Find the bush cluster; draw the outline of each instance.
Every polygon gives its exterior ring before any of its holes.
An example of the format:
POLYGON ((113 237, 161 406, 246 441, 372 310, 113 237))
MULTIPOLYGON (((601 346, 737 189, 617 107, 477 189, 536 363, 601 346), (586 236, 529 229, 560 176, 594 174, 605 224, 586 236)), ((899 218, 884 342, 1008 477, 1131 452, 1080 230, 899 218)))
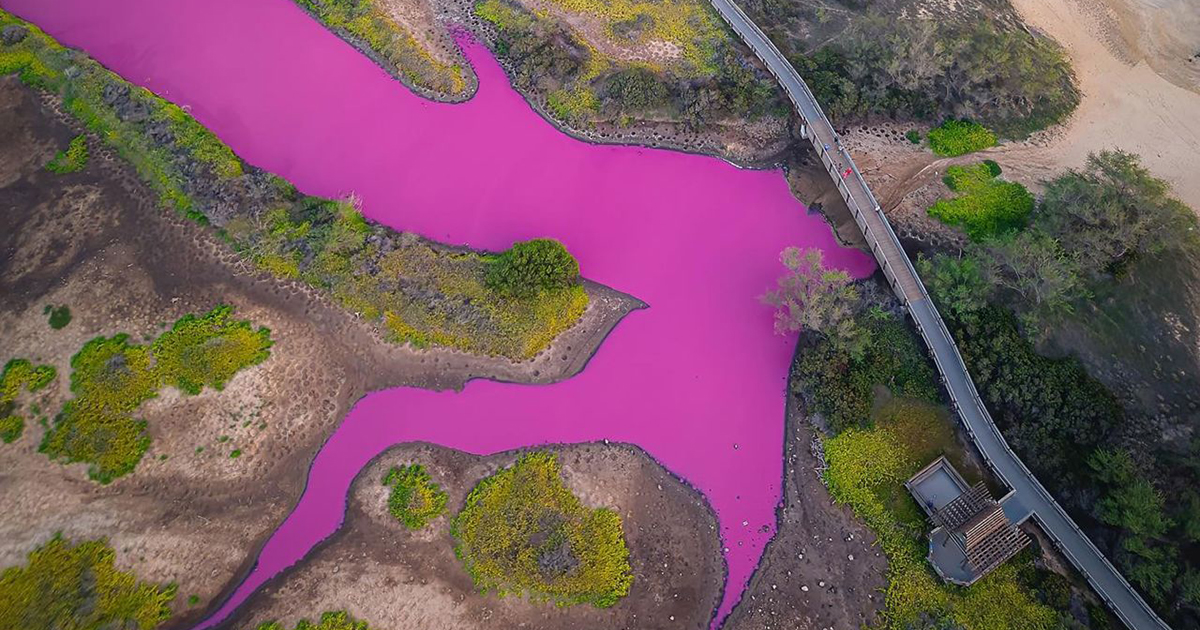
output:
MULTIPOLYGON (((1021 137, 1062 120, 1078 105, 1079 95, 1069 63, 1061 48, 1048 39, 983 18, 973 22, 930 18, 898 19, 877 9, 869 9, 865 15, 855 15, 848 29, 810 54, 805 41, 787 53, 830 116, 835 119, 862 118, 872 114, 927 120, 969 117, 1011 137, 1021 137)), ((776 41, 787 41, 791 34, 784 31, 776 41)), ((977 149, 986 135, 968 145, 977 149)))
POLYGON ((72 544, 57 533, 53 538, 30 553, 26 565, 6 568, 0 575, 0 628, 15 630, 108 630, 114 628, 134 630, 152 630, 164 624, 171 616, 171 604, 176 594, 176 585, 159 586, 138 580, 134 574, 117 570, 114 565, 115 551, 102 539, 72 544))
POLYGON ((948 120, 928 133, 929 146, 935 154, 949 157, 958 156, 982 150, 996 145, 997 137, 993 132, 976 122, 965 120, 948 120))
POLYGON ((270 338, 268 328, 254 329, 248 321, 231 320, 232 307, 222 304, 203 316, 186 315, 148 346, 130 344, 128 334, 119 334, 110 338, 98 337, 88 342, 72 359, 71 390, 75 396, 66 403, 44 436, 40 450, 49 457, 64 463, 85 462, 89 464, 89 477, 101 483, 107 483, 132 471, 149 447, 150 439, 145 433, 146 422, 133 417, 136 410, 165 386, 173 386, 188 394, 198 394, 205 386, 220 390, 237 371, 262 362, 269 356, 270 338))
POLYGON ((0 440, 7 444, 16 441, 23 433, 25 422, 23 417, 17 414, 17 399, 22 390, 32 393, 44 388, 56 378, 57 372, 53 366, 49 365, 34 366, 29 360, 19 358, 8 361, 0 373, 0 440))
POLYGON ((523 455, 515 464, 481 481, 468 495, 465 506, 453 520, 451 531, 457 542, 455 551, 480 591, 524 595, 562 605, 589 603, 600 608, 612 606, 628 593, 633 580, 620 518, 616 512, 605 508, 587 509, 563 482, 556 456, 543 451, 523 455))
POLYGON ((959 195, 953 198, 940 200, 928 209, 928 214, 950 225, 960 226, 973 240, 981 241, 995 238, 1021 230, 1026 224, 1035 204, 1034 196, 1021 184, 997 179, 998 164, 994 170, 989 164, 982 163, 970 166, 949 166, 944 182, 959 195))
POLYGON ((421 464, 399 467, 392 467, 385 475, 382 481, 383 485, 390 488, 388 507, 390 514, 410 529, 416 530, 422 528, 435 518, 445 512, 448 495, 431 478, 428 472, 421 464))

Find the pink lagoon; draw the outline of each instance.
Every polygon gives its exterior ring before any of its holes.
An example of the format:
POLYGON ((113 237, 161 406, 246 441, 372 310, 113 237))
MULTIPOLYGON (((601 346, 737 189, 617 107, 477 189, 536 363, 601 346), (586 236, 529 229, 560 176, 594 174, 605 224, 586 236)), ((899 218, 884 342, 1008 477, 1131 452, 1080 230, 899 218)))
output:
POLYGON ((66 45, 79 47, 116 72, 186 108, 249 162, 289 179, 306 193, 335 197, 357 194, 368 218, 440 241, 496 250, 528 237, 553 237, 578 257, 585 276, 644 300, 650 308, 633 313, 618 325, 581 374, 560 384, 531 386, 476 380, 459 393, 397 388, 370 394, 355 407, 315 459, 300 503, 263 548, 253 571, 207 625, 221 620, 266 580, 298 560, 342 523, 347 487, 369 459, 398 442, 425 441, 480 454, 548 443, 606 440, 635 443, 706 496, 719 517, 728 570, 725 594, 713 622, 718 626, 737 601, 774 530, 783 474, 782 448, 786 375, 796 339, 772 334, 772 312, 758 300, 781 272, 778 252, 791 245, 823 248, 827 263, 862 277, 875 269, 867 254, 838 247, 827 224, 793 198, 780 171, 742 171, 718 159, 636 147, 592 145, 567 137, 538 116, 510 86, 498 63, 479 44, 464 45, 481 82, 477 95, 458 106, 429 102, 412 93, 286 0, 0 0, 0 5, 43 28, 66 45))

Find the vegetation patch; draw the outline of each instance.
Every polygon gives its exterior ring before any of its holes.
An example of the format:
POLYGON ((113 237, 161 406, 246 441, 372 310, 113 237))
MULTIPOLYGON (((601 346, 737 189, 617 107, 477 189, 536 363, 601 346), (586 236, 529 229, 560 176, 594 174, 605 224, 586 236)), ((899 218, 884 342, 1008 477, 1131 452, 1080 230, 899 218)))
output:
POLYGON ((67 149, 59 152, 45 165, 48 171, 60 174, 75 172, 81 170, 86 166, 88 158, 86 135, 80 134, 71 140, 67 149))
POLYGON ((998 139, 994 133, 979 123, 966 120, 948 120, 928 133, 929 146, 935 154, 949 157, 958 156, 982 150, 996 145, 998 139))
POLYGON ((48 322, 52 329, 59 330, 68 325, 72 319, 72 315, 68 306, 64 305, 56 306, 46 305, 44 309, 43 313, 48 316, 48 322))
POLYGON ((928 211, 929 215, 947 224, 961 227, 972 239, 980 241, 998 237, 1022 229, 1026 224, 1035 204, 1032 194, 1021 184, 997 179, 998 165, 993 169, 987 162, 968 166, 950 166, 944 179, 948 187, 960 194, 954 198, 938 200, 928 211))
MULTIPOLYGON (((367 622, 356 620, 345 611, 327 611, 322 614, 320 620, 314 623, 301 619, 291 630, 371 630, 367 622)), ((256 630, 286 630, 284 626, 276 621, 261 623, 256 630)))
MULTIPOLYGON (((862 12, 839 10, 837 19, 850 22, 839 32, 830 32, 828 26, 817 27, 817 36, 797 40, 793 19, 811 21, 808 4, 776 0, 765 5, 767 33, 783 45, 785 53, 808 83, 826 111, 835 119, 860 118, 875 114, 905 119, 933 120, 970 117, 1007 136, 1019 138, 1063 120, 1079 103, 1079 95, 1069 63, 1061 47, 1052 41, 983 16, 969 22, 939 17, 898 18, 886 8, 872 7, 862 12)), ((982 144, 987 135, 982 133, 965 144, 954 143, 953 156, 993 144, 982 144)), ((870 3, 855 3, 857 10, 870 3)), ((935 133, 930 133, 931 146, 935 143, 935 133)))
POLYGON ((751 119, 786 115, 787 108, 775 83, 746 63, 711 7, 701 1, 671 0, 664 2, 573 0, 553 0, 553 4, 567 13, 595 18, 607 26, 605 36, 611 43, 624 48, 648 45, 652 41, 679 51, 678 59, 664 63, 607 56, 596 48, 600 43, 586 40, 581 31, 548 12, 532 12, 512 0, 479 0, 475 12, 496 29, 495 52, 514 69, 514 84, 523 91, 546 95, 548 112, 557 119, 585 129, 604 122, 627 125, 636 119, 679 122, 688 128, 697 128, 709 121, 728 118, 751 119))
POLYGON ((479 591, 521 595, 562 605, 589 603, 600 608, 612 606, 629 592, 633 579, 619 514, 606 508, 588 509, 565 487, 556 457, 543 451, 524 455, 514 464, 481 481, 468 496, 463 510, 453 519, 451 531, 457 542, 455 549, 479 591))
POLYGON ((293 0, 299 5, 336 33, 358 47, 364 48, 388 70, 413 86, 447 95, 463 95, 467 88, 464 70, 460 64, 445 64, 434 58, 407 29, 401 25, 375 0, 293 0))
POLYGON ((29 554, 27 565, 6 568, 0 575, 0 628, 7 630, 104 630, 115 628, 134 630, 151 630, 164 624, 171 615, 170 605, 176 594, 176 585, 159 586, 138 580, 133 573, 119 571, 114 567, 115 551, 102 539, 73 544, 56 534, 53 538, 29 554))
POLYGON ((145 433, 146 422, 134 418, 133 414, 142 403, 156 396, 161 387, 173 386, 188 394, 197 394, 206 386, 220 390, 236 372, 266 360, 272 343, 267 328, 254 329, 248 321, 231 320, 232 307, 223 304, 201 317, 187 315, 147 346, 130 343, 128 335, 120 334, 110 338, 98 337, 88 342, 72 359, 71 390, 75 397, 66 403, 43 438, 40 450, 51 458, 66 463, 89 462, 89 477, 101 483, 107 483, 132 471, 149 447, 150 439, 145 433))
MULTIPOLYGON (((365 221, 351 200, 337 201, 301 195, 286 181, 243 163, 231 150, 180 108, 121 79, 82 54, 64 48, 35 27, 0 10, 0 28, 15 26, 28 29, 26 38, 0 48, 0 74, 17 73, 26 84, 60 95, 66 108, 133 165, 166 205, 203 224, 214 224, 235 249, 264 270, 281 277, 300 280, 325 292, 346 308, 377 324, 390 340, 422 346, 443 345, 470 352, 526 359, 547 347, 552 339, 575 323, 586 308, 587 296, 580 286, 523 297, 506 296, 486 288, 484 281, 489 256, 445 247, 365 221)), ((367 3, 348 2, 320 3, 331 11, 351 11, 355 25, 368 18, 354 12, 375 10, 367 3)))
POLYGON ((876 534, 888 561, 888 586, 886 591, 883 627, 898 630, 953 627, 968 630, 1056 630, 1062 626, 1063 614, 1040 602, 1032 587, 1030 576, 1037 576, 1028 553, 1010 560, 970 587, 960 588, 942 583, 927 563, 928 543, 925 534, 929 527, 918 505, 910 496, 902 483, 936 456, 947 455, 965 475, 972 476, 972 469, 965 466, 950 420, 938 406, 907 400, 896 400, 879 409, 870 428, 850 428, 825 441, 826 481, 835 501, 848 505, 876 534))
POLYGON ((421 529, 432 520, 445 512, 448 495, 433 481, 425 468, 418 464, 400 467, 392 467, 383 478, 382 483, 390 488, 388 503, 389 512, 407 527, 414 530, 421 529))
POLYGON ((56 369, 50 365, 34 365, 26 359, 12 359, 6 363, 0 374, 0 440, 7 444, 16 441, 23 433, 25 422, 23 417, 17 414, 17 399, 23 390, 32 393, 45 387, 57 377, 56 369))

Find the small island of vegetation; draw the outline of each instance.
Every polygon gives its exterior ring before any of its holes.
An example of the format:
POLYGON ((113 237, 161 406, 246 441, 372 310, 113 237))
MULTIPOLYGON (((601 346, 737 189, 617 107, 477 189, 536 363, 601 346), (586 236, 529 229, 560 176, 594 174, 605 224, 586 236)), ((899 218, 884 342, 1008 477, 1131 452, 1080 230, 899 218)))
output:
POLYGON ((409 466, 393 467, 387 472, 382 481, 383 485, 390 488, 388 503, 389 513, 408 528, 415 530, 423 528, 432 520, 445 512, 448 495, 431 478, 426 468, 418 463, 409 466))
POLYGON ((464 508, 453 519, 451 532, 457 541, 455 549, 479 591, 523 595, 561 605, 588 603, 601 608, 612 606, 629 592, 633 579, 619 515, 606 508, 589 509, 564 485, 556 456, 544 451, 523 455, 516 463, 481 481, 468 496, 464 508))

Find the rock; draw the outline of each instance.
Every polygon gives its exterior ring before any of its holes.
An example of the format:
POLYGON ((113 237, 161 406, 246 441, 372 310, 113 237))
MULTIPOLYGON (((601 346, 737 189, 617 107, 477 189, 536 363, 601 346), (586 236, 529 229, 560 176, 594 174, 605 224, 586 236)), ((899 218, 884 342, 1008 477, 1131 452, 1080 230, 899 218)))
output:
POLYGON ((28 34, 27 28, 21 25, 15 24, 11 24, 0 31, 0 41, 6 45, 13 45, 22 41, 28 34))

